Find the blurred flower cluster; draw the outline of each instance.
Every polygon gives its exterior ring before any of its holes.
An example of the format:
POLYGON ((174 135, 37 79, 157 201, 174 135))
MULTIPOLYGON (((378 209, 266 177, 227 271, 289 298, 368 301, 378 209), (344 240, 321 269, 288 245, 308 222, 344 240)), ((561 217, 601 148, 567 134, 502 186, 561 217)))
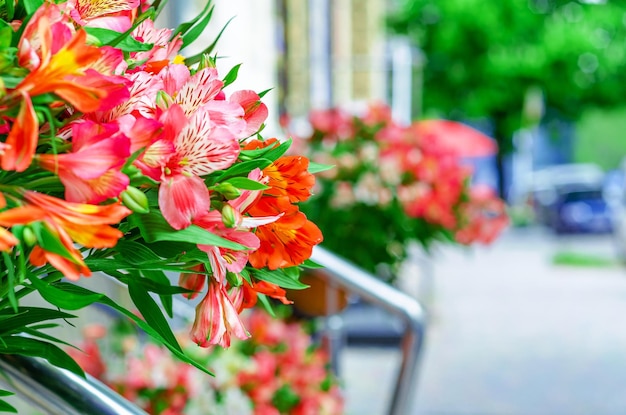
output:
POLYGON ((190 336, 199 346, 229 345, 231 336, 243 339, 249 337, 238 313, 269 295, 286 300, 281 286, 304 288, 298 281, 299 267, 306 264, 313 246, 323 240, 319 229, 300 212, 297 204, 307 198, 314 182, 306 157, 284 155, 291 143, 259 136, 269 111, 261 101, 263 93, 226 89, 236 80, 238 66, 224 74, 217 73, 213 42, 197 55, 182 57, 181 50, 197 39, 209 23, 214 9, 210 2, 198 16, 174 29, 155 27, 154 21, 167 2, 139 0, 100 2, 80 0, 0 0, 0 265, 0 310, 6 323, 0 331, 0 353, 35 354, 78 372, 79 368, 36 327, 43 321, 73 317, 57 309, 75 310, 96 302, 104 303, 136 319, 149 334, 180 356, 184 356, 165 318, 172 313, 173 294, 203 295, 190 336), (92 275, 94 279, 106 274, 127 285, 131 297, 142 317, 138 317, 104 295, 71 283, 92 275), (44 310, 20 306, 20 298, 34 290, 55 307, 44 310), (181 273, 180 287, 172 286, 164 271, 181 273), (159 294, 159 305, 149 293, 159 294))
MULTIPOLYGON (((320 227, 325 236, 324 246, 339 254, 373 273, 392 278, 402 260, 406 259, 408 243, 416 241, 427 249, 437 241, 469 245, 476 242, 488 244, 495 239, 508 222, 504 202, 488 187, 470 187, 472 170, 463 160, 464 153, 455 144, 453 132, 439 131, 435 133, 426 128, 428 122, 415 122, 407 126, 395 122, 388 107, 382 104, 372 104, 363 115, 355 115, 338 108, 310 112, 309 119, 313 133, 297 142, 297 151, 322 164, 336 166, 319 175, 313 198, 302 206, 308 217, 320 227)), ((445 121, 456 130, 463 125, 445 121)), ((467 148, 481 143, 464 143, 467 148)))
POLYGON ((85 352, 70 351, 85 370, 151 414, 170 415, 224 415, 228 414, 237 415, 338 415, 343 413, 343 400, 338 383, 328 368, 328 358, 325 352, 311 341, 311 337, 300 323, 278 319, 257 308, 245 316, 246 325, 250 330, 251 338, 245 342, 236 341, 230 349, 217 348, 188 350, 196 360, 203 363, 216 376, 199 378, 200 372, 172 357, 167 350, 152 343, 142 345, 137 333, 124 323, 107 331, 100 326, 92 326, 85 330, 85 339, 81 347, 85 352))

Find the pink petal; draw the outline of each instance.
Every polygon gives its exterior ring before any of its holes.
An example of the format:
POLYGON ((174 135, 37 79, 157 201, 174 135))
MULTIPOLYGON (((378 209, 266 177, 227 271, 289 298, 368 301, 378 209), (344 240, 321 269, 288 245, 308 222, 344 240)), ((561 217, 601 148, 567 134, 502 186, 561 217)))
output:
POLYGON ((195 217, 205 213, 210 209, 210 197, 209 192, 203 180, 194 176, 189 177, 181 174, 177 174, 169 177, 160 185, 158 198, 160 207, 164 217, 173 228, 179 230, 188 227, 192 222, 195 217))
POLYGON ((177 157, 178 167, 172 166, 173 171, 177 168, 186 173, 199 176, 207 175, 217 170, 229 168, 237 160, 240 150, 239 142, 229 131, 221 128, 215 128, 207 111, 201 111, 193 115, 189 123, 176 138, 175 142, 177 157))

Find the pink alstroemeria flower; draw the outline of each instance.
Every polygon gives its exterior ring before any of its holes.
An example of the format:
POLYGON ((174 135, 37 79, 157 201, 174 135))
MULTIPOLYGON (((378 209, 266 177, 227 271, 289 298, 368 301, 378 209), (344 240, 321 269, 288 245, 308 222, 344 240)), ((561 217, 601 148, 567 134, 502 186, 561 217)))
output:
POLYGON ((231 336, 244 340, 248 338, 249 334, 246 330, 242 322, 236 309, 232 303, 226 290, 225 286, 213 278, 209 278, 209 284, 208 291, 204 298, 196 308, 196 316, 190 334, 193 341, 201 347, 208 347, 212 345, 219 345, 225 348, 230 347, 231 336))
POLYGON ((84 119, 84 121, 72 123, 72 152, 60 154, 43 154, 38 156, 39 164, 45 169, 57 173, 66 190, 65 195, 67 201, 74 202, 96 204, 110 198, 115 198, 126 189, 129 183, 129 178, 119 170, 130 155, 130 140, 118 131, 119 127, 114 124, 99 124, 84 119))
POLYGON ((213 124, 208 112, 200 110, 192 115, 188 123, 180 128, 184 120, 180 118, 180 110, 178 105, 173 105, 167 112, 179 113, 179 116, 168 117, 164 118, 164 131, 173 133, 176 137, 167 137, 154 144, 162 150, 160 156, 149 147, 146 153, 151 153, 155 160, 159 160, 162 174, 160 178, 161 184, 159 188, 159 205, 164 217, 174 229, 183 229, 190 225, 194 219, 208 212, 210 207, 210 197, 209 192, 201 177, 209 174, 217 170, 228 168, 236 161, 240 151, 239 143, 228 130, 217 127, 213 124), (172 138, 173 149, 170 154, 166 154, 167 146, 162 142, 172 138))
POLYGON ((258 131, 267 118, 268 114, 268 110, 266 105, 260 101, 260 97, 256 92, 249 90, 241 90, 233 93, 229 98, 229 102, 238 103, 244 110, 244 114, 243 118, 246 123, 246 127, 241 133, 240 138, 247 138, 258 131))
POLYGON ((136 52, 131 55, 132 59, 138 62, 145 62, 140 68, 157 73, 171 61, 175 58, 182 46, 182 38, 178 35, 172 39, 173 30, 168 28, 155 28, 153 20, 146 19, 137 26, 132 32, 132 36, 139 41, 144 43, 153 45, 151 50, 143 52, 136 52))
POLYGON ((122 33, 131 28, 136 10, 140 3, 140 0, 110 0, 106 1, 86 0, 69 0, 64 5, 72 18, 82 26, 104 28, 116 31, 122 33))

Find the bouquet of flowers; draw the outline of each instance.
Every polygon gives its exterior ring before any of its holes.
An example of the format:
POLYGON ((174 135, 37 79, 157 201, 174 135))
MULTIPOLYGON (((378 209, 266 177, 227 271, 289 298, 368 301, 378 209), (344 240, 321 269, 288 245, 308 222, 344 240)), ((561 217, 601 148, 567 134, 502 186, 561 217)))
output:
POLYGON ((236 340, 230 348, 190 349, 188 353, 217 375, 213 378, 198 379, 200 372, 174 358, 163 348, 151 342, 140 347, 141 340, 132 328, 124 324, 115 325, 108 333, 100 326, 93 326, 85 330, 85 339, 81 347, 87 354, 70 351, 85 370, 151 414, 168 415, 188 414, 219 415, 278 415, 282 414, 299 415, 311 414, 322 415, 338 415, 343 413, 343 401, 337 381, 330 371, 326 353, 311 341, 311 337, 300 323, 286 321, 273 317, 257 308, 243 317, 253 337, 244 342, 236 340))
POLYGON ((471 168, 461 162, 463 154, 454 147, 454 138, 428 133, 423 121, 404 126, 393 121, 389 107, 373 103, 363 115, 354 115, 339 108, 311 112, 309 119, 312 129, 311 135, 297 142, 297 150, 315 162, 336 167, 319 174, 313 197, 301 207, 308 217, 320 227, 325 236, 325 247, 373 273, 391 280, 395 276, 402 261, 406 258, 408 244, 414 240, 427 249, 437 242, 447 242, 468 245, 476 242, 489 243, 495 239, 508 222, 504 202, 488 187, 470 187, 471 168))
POLYGON ((268 296, 285 301, 283 288, 304 288, 298 279, 300 266, 306 266, 313 246, 323 240, 320 230, 299 211, 298 203, 307 199, 315 179, 306 157, 284 155, 291 144, 259 136, 268 112, 261 100, 263 93, 228 88, 236 79, 238 66, 224 75, 218 73, 213 52, 215 41, 199 54, 183 58, 179 52, 198 38, 209 22, 214 7, 209 3, 199 16, 175 29, 158 29, 153 22, 166 4, 160 0, 135 0, 100 2, 81 0, 0 0, 0 319, 0 353, 40 356, 57 365, 82 374, 81 370, 43 329, 56 320, 74 317, 63 310, 77 310, 94 303, 104 303, 133 319, 144 331, 184 361, 208 371, 185 354, 171 330, 167 316, 172 316, 172 295, 192 297, 203 293, 190 334, 194 344, 229 346, 232 337, 244 339, 250 336, 238 314, 268 296), (83 277, 104 278, 103 273, 126 285, 140 317, 104 295, 74 284, 83 277), (36 291, 53 307, 26 307, 20 300, 36 291), (179 287, 171 284, 166 271, 180 273, 179 287))

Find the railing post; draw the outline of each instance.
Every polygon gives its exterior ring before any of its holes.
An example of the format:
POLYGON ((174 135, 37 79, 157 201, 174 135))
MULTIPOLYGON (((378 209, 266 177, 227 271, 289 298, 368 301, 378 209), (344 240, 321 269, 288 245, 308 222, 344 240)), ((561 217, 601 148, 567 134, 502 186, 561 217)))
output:
POLYGON ((402 359, 396 380, 388 415, 405 415, 410 413, 413 402, 411 400, 417 384, 417 372, 426 330, 426 315, 425 311, 418 301, 387 284, 354 265, 317 245, 314 250, 311 259, 325 268, 330 275, 331 281, 351 292, 356 294, 366 301, 381 307, 402 319, 405 324, 405 330, 401 343, 402 359))
POLYGON ((47 413, 53 415, 148 415, 144 411, 129 402, 100 382, 92 378, 88 380, 65 370, 56 367, 43 360, 25 356, 0 354, 0 382, 26 401, 35 405, 47 413))

